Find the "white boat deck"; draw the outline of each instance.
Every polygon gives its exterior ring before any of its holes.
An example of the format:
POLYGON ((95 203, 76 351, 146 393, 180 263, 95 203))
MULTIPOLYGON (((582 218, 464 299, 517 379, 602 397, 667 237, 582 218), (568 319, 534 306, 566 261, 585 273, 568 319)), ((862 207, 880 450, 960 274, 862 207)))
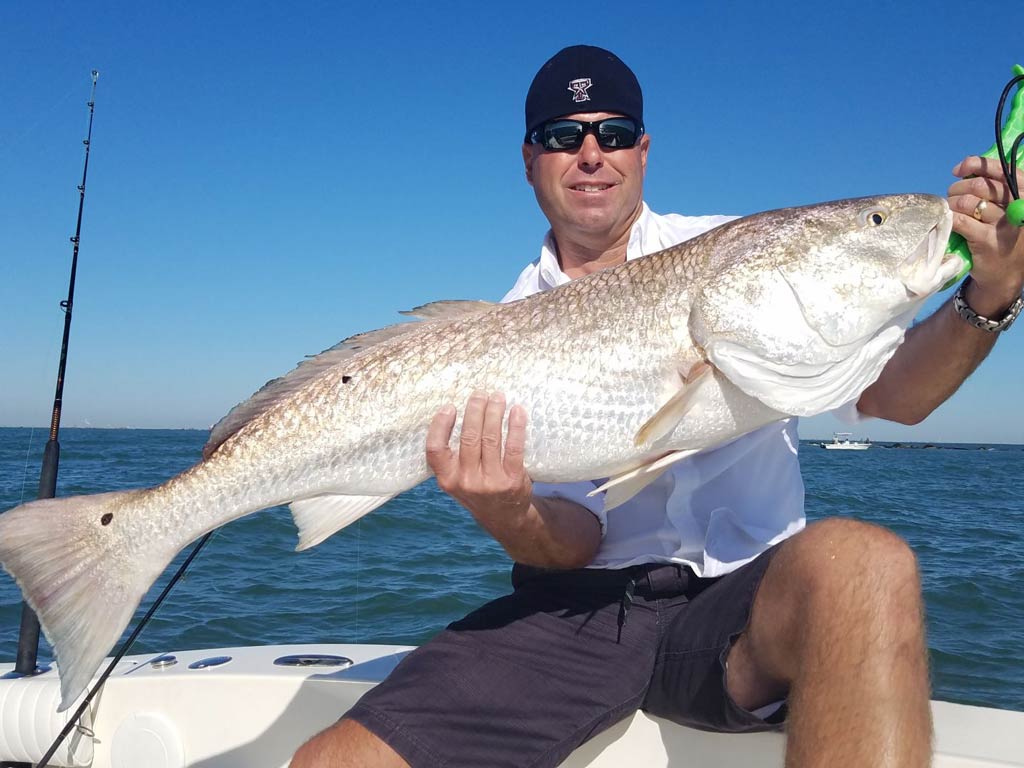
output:
MULTIPOLYGON (((50 765, 106 768, 283 768, 301 742, 336 720, 368 688, 383 678, 410 648, 378 645, 296 645, 174 651, 178 663, 163 667, 153 666, 154 654, 128 657, 121 662, 92 707, 89 730, 77 732, 73 749, 64 748, 50 765), (349 668, 276 666, 273 660, 288 654, 335 654, 352 659, 349 668), (231 662, 204 669, 190 669, 192 662, 219 656, 231 656, 231 662)), ((724 735, 696 731, 638 713, 581 747, 563 764, 563 768, 667 768, 671 766, 741 768, 782 766, 785 739, 782 734, 724 735)), ((1024 766, 1024 713, 933 702, 936 730, 936 768, 1024 766)), ((29 679, 0 679, 0 760, 37 761, 66 720, 67 713, 56 715, 59 693, 56 672, 52 671, 29 679)), ((12 665, 0 665, 0 676, 12 669, 12 665)))

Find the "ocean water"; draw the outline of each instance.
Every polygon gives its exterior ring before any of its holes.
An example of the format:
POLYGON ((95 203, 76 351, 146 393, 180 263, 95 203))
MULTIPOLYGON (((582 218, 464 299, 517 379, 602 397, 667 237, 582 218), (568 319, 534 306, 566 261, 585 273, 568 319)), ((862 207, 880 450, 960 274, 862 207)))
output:
MULTIPOLYGON (((312 550, 295 554, 296 532, 286 509, 276 507, 220 528, 132 648, 136 652, 290 642, 422 643, 447 623, 508 589, 509 558, 468 516, 430 481, 398 498, 312 550)), ((1024 711, 1024 498, 1019 481, 1024 474, 1024 446, 916 445, 889 447, 882 443, 865 452, 830 452, 806 441, 800 446, 809 517, 850 516, 888 526, 909 541, 920 560, 927 606, 934 698, 1024 711)), ((62 430, 58 496, 153 485, 197 462, 207 434, 203 430, 62 430)), ((0 428, 0 511, 36 497, 46 429, 0 428)), ((0 572, 0 660, 14 660, 17 642, 21 595, 7 574, 0 572)), ((170 569, 142 603, 145 610, 174 569, 170 569)), ((50 652, 44 640, 41 657, 50 652)))

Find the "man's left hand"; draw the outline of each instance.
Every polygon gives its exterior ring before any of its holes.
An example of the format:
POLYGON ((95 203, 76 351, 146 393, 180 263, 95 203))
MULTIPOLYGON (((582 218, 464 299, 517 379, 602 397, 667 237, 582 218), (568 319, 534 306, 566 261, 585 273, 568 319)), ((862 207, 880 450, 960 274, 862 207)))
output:
MULTIPOLYGON (((953 168, 953 174, 961 178, 948 188, 949 204, 954 213, 953 230, 965 237, 973 257, 972 280, 968 301, 976 311, 988 317, 997 318, 1014 302, 1024 288, 1024 228, 1013 225, 1006 219, 1005 209, 1013 199, 998 159, 969 156, 953 168), (977 210, 980 220, 974 217, 977 210)), ((1024 188, 1024 173, 1017 172, 1019 188, 1024 188)))

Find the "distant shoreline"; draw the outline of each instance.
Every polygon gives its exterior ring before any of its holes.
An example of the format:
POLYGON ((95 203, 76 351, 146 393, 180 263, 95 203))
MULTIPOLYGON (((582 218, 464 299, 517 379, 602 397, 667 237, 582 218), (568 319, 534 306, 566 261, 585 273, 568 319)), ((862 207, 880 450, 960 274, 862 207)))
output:
MULTIPOLYGON (((1003 449, 1015 449, 1024 450, 1024 444, 990 442, 986 443, 965 443, 961 442, 953 443, 931 442, 878 441, 871 441, 871 448, 896 449, 913 449, 920 450, 925 449, 948 450, 984 450, 996 447, 1003 449)), ((801 438, 800 443, 811 447, 831 443, 831 439, 825 438, 818 439, 808 438, 801 438)))
MULTIPOLYGON (((140 431, 152 431, 156 432, 177 431, 209 432, 211 428, 183 427, 143 427, 123 426, 111 427, 79 426, 75 427, 69 426, 61 426, 59 431, 92 430, 117 431, 121 430, 140 431)), ((42 430, 49 433, 49 425, 44 426, 0 426, 0 430, 5 429, 42 430)))

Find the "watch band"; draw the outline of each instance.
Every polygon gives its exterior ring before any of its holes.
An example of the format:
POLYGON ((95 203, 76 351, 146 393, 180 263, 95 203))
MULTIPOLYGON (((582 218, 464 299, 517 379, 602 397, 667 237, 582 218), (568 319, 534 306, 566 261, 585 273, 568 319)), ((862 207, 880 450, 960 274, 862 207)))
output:
POLYGON ((1024 295, 1018 297, 1010 306, 1000 320, 993 320, 980 315, 969 306, 964 295, 965 289, 971 280, 970 275, 961 283, 954 296, 954 308, 957 314, 968 323, 974 327, 987 332, 995 333, 1007 330, 1016 319, 1024 308, 1024 295))

